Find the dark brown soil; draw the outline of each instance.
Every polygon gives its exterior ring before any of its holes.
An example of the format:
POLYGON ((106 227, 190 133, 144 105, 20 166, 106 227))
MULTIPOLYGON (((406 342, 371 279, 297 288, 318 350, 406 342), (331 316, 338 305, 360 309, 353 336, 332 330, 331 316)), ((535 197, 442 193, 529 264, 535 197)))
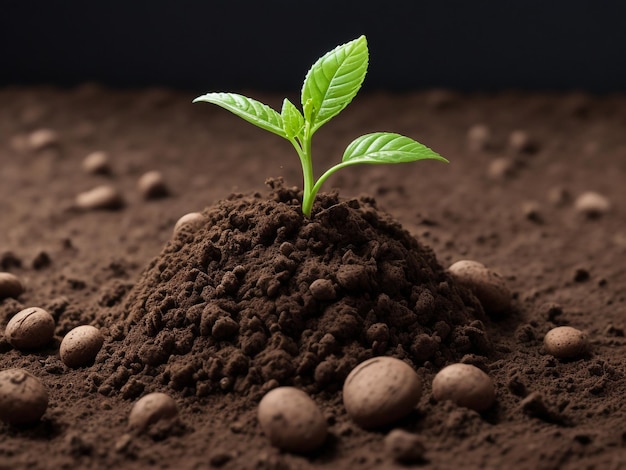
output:
MULTIPOLYGON (((18 299, 0 299, 0 321, 4 327, 12 315, 29 305, 47 308, 57 320, 56 340, 47 350, 21 353, 0 338, 0 368, 23 367, 39 377, 50 390, 50 405, 40 424, 18 428, 0 425, 0 468, 6 468, 317 468, 400 468, 384 450, 383 439, 390 429, 364 431, 350 421, 341 405, 341 383, 354 364, 377 354, 397 356, 413 365, 425 381, 425 392, 415 412, 396 426, 419 434, 426 451, 419 468, 621 468, 626 465, 625 358, 626 213, 622 205, 626 167, 626 98, 619 96, 524 94, 461 95, 440 91, 395 95, 379 93, 361 96, 340 116, 317 134, 314 144, 317 173, 337 160, 346 144, 361 133, 385 129, 413 136, 452 160, 448 166, 437 162, 346 169, 330 180, 309 221, 299 213, 299 164, 288 144, 208 105, 191 105, 193 96, 164 90, 114 92, 87 85, 75 90, 0 89, 4 112, 0 117, 1 208, 0 269, 21 277, 27 289, 18 299), (299 456, 272 449, 256 422, 256 405, 263 392, 279 384, 292 384, 310 391, 329 421, 330 438, 315 455, 299 456), (497 387, 497 405, 481 414, 431 399, 430 382, 437 370, 453 360, 473 363, 492 375, 497 387), (510 313, 498 318, 487 318, 474 297, 450 279, 444 268, 459 259, 475 259, 502 273, 515 296, 510 313), (133 401, 151 390, 171 393, 180 407, 180 421, 139 436, 127 434, 127 416, 133 401), (66 332, 81 323, 102 326, 107 342, 92 367, 66 369, 58 357, 58 344, 66 332), (585 330, 591 339, 591 353, 577 360, 559 361, 545 354, 541 339, 550 328, 566 324, 585 330), (119 188, 126 202, 116 210, 79 211, 73 207, 77 193, 107 183, 119 188), (591 189, 609 198, 612 209, 598 217, 589 218, 575 211, 573 199, 591 189), (163 172, 170 195, 148 201, 141 197, 136 181, 149 169, 163 172), (80 166, 85 156, 96 149, 110 152, 110 174, 86 174, 80 166), (60 143, 36 151, 25 145, 29 133, 42 127, 58 131, 60 143), (493 135, 485 149, 473 150, 467 139, 468 128, 480 123, 488 125, 493 135), (191 211, 203 211, 207 224, 172 234, 176 219, 191 211), (511 131, 526 130, 534 144, 517 150, 506 144, 511 131), (496 175, 492 162, 501 157, 509 169, 496 175)), ((282 97, 249 93, 278 107, 282 97)))

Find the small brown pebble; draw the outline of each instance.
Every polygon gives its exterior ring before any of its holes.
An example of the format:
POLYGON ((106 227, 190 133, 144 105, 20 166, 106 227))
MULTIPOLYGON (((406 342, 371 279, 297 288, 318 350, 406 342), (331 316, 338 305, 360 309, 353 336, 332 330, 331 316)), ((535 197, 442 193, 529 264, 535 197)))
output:
POLYGON ((167 196, 169 192, 164 180, 162 173, 158 171, 149 171, 141 176, 138 181, 138 187, 140 192, 145 199, 154 199, 167 196))
POLYGON ((53 337, 55 328, 55 322, 51 314, 42 308, 32 307, 20 311, 11 318, 6 327, 5 334, 8 342, 17 349, 22 350, 36 349, 44 347, 49 344, 53 337))
POLYGON ((315 402, 303 391, 293 387, 278 387, 268 392, 261 400, 258 407, 258 419, 261 427, 273 446, 288 451, 302 453, 311 452, 323 444, 327 435, 327 424, 321 411, 315 402))
POLYGON ((527 201, 522 204, 522 212, 525 218, 533 222, 538 223, 542 223, 543 219, 541 207, 539 203, 535 201, 527 201))
POLYGON ((33 269, 38 270, 43 269, 49 266, 52 261, 48 253, 44 251, 40 251, 33 259, 31 265, 33 269))
POLYGON ((103 151, 96 151, 87 155, 84 159, 82 165, 85 172, 92 174, 109 174, 111 170, 108 153, 103 151))
POLYGON ((574 207, 576 211, 590 218, 597 218, 609 212, 611 205, 609 200, 604 196, 596 192, 588 191, 578 196, 574 203, 574 207))
POLYGON ((0 272, 0 300, 8 297, 13 298, 17 298, 25 290, 19 278, 11 273, 5 272, 0 272))
POLYGON ((186 214, 179 218, 174 227, 174 233, 178 232, 183 226, 192 228, 196 228, 200 226, 206 220, 204 216, 199 212, 192 212, 186 214))
POLYGON ((40 129, 32 132, 28 137, 28 145, 31 150, 38 151, 42 150, 59 145, 60 141, 58 134, 54 131, 49 129, 40 129))
POLYGON ((133 406, 129 414, 128 423, 130 429, 140 432, 146 431, 150 426, 159 421, 164 420, 172 420, 178 416, 178 408, 174 399, 165 393, 155 392, 146 395, 138 400, 133 406))
POLYGON ((467 139, 470 150, 475 151, 481 151, 486 149, 490 146, 491 142, 491 133, 490 128, 483 124, 478 124, 471 126, 467 133, 467 139))
POLYGON ((532 153, 538 150, 538 145, 530 136, 526 131, 522 130, 515 130, 509 135, 509 139, 508 144, 511 149, 516 152, 532 153))
POLYGON ((422 393, 422 382, 414 369, 402 360, 385 356, 371 358, 361 363, 351 371, 345 381, 343 388, 343 402, 347 412, 354 422, 364 428, 373 428, 390 424, 408 415, 418 403, 422 393))
POLYGON ((501 181, 509 179, 515 176, 516 168, 515 162, 511 159, 506 157, 500 157, 494 159, 490 161, 487 171, 487 176, 492 180, 497 181, 501 181))
POLYGON ((456 262, 449 267, 448 271, 457 282, 472 291, 487 312, 493 314, 500 314, 509 310, 512 298, 512 294, 506 285, 504 278, 499 274, 489 269, 482 264, 478 262, 470 260, 462 260, 456 262))
POLYGON ((491 407, 495 399, 495 388, 492 379, 484 372, 480 369, 470 364, 456 363, 448 366, 438 372, 433 380, 432 387, 433 397, 438 401, 451 401, 458 406, 465 407, 480 412, 484 411, 491 407))
POLYGON ((552 329, 544 336, 544 346, 547 353, 559 359, 570 359, 578 357, 584 354, 588 351, 588 343, 587 336, 581 331, 575 328, 568 326, 561 326, 552 329))
POLYGON ((394 429, 385 437, 384 442, 385 450, 392 459, 403 464, 410 464, 420 462, 424 460, 425 448, 421 437, 413 433, 400 429, 394 429))
POLYGON ((121 208, 124 204, 123 198, 120 192, 112 186, 106 185, 101 185, 90 190, 79 194, 76 198, 76 205, 79 209, 88 210, 109 209, 113 210, 121 208))
POLYGON ((68 332, 61 342, 60 349, 60 357, 64 364, 72 368, 77 368, 92 363, 100 350, 104 342, 104 338, 99 329, 93 326, 87 325, 83 325, 75 328, 68 332))
POLYGON ((46 388, 40 380, 27 371, 22 369, 8 369, 0 372, 0 420, 12 425, 21 425, 34 423, 40 420, 48 406, 48 392, 46 388))

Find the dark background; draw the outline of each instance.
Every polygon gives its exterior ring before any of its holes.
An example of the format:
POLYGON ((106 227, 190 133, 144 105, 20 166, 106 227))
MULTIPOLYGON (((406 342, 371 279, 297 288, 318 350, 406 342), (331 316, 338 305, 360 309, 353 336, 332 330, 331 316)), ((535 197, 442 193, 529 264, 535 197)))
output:
POLYGON ((369 38, 370 66, 365 88, 401 90, 431 87, 449 87, 463 90, 526 89, 583 89, 596 92, 626 90, 626 2, 600 1, 530 0, 520 1, 366 1, 357 2, 325 1, 139 1, 55 1, 0 0, 0 85, 48 84, 70 86, 92 80, 115 87, 168 86, 200 91, 253 89, 298 90, 305 73, 316 58, 337 45, 365 34, 369 38))

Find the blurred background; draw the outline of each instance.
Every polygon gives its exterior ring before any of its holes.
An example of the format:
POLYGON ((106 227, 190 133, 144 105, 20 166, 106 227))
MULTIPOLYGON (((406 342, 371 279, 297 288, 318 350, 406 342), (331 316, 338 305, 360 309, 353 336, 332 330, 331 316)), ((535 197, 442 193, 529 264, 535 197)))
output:
POLYGON ((369 40, 371 64, 364 88, 398 90, 445 87, 463 90, 493 90, 509 88, 552 90, 581 89, 601 93, 626 89, 626 3, 614 1, 460 1, 366 1, 356 2, 326 1, 236 1, 163 0, 61 1, 3 0, 0 15, 0 86, 38 84, 73 86, 90 80, 114 87, 165 86, 197 91, 251 89, 278 90, 298 90, 308 68, 320 55, 339 44, 365 34, 369 40))

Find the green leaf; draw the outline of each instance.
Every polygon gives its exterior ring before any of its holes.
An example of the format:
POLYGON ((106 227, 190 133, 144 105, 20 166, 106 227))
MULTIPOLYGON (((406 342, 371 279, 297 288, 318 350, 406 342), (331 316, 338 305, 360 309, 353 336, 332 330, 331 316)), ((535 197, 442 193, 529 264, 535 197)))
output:
POLYGON ((261 128, 274 133, 282 137, 288 138, 283 128, 283 120, 280 114, 268 106, 256 100, 234 93, 208 93, 193 100, 194 103, 199 102, 206 102, 218 105, 251 123, 261 128))
POLYGON ((312 133, 343 110, 352 100, 359 90, 367 73, 368 61, 368 51, 366 37, 362 36, 357 39, 337 47, 319 59, 315 63, 307 73, 302 90, 302 102, 303 108, 309 99, 312 101, 314 111, 312 123, 312 133))
POLYGON ((396 133, 378 132, 365 135, 357 138, 346 148, 342 160, 343 163, 352 164, 376 164, 399 163, 410 162, 427 159, 433 159, 445 162, 449 162, 447 160, 426 146, 408 137, 396 133))
POLYGON ((284 98, 281 114, 284 130, 288 138, 292 138, 301 136, 304 125, 304 118, 295 105, 286 98, 284 98))

